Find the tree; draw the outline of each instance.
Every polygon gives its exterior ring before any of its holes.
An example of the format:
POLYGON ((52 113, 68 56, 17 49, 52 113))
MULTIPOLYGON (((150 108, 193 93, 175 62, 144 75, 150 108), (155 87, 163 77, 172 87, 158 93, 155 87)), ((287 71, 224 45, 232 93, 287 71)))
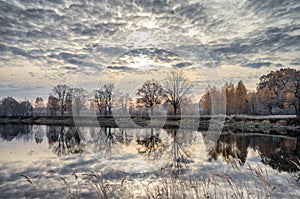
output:
POLYGON ((19 106, 19 114, 22 116, 29 116, 29 112, 30 113, 32 114, 33 108, 30 102, 28 101, 24 101, 20 103, 19 106))
POLYGON ((64 112, 68 109, 66 108, 70 108, 71 97, 70 92, 70 87, 64 84, 62 85, 58 85, 53 88, 52 91, 51 95, 57 99, 58 101, 58 108, 62 116, 63 114, 64 116, 64 112))
POLYGON ((192 83, 183 77, 181 73, 177 72, 172 72, 171 75, 166 78, 165 81, 164 88, 165 86, 165 96, 168 102, 173 106, 174 114, 175 115, 177 114, 177 110, 184 99, 184 98, 188 92, 192 87, 192 83))
POLYGON ((247 113, 247 105, 246 100, 247 94, 247 90, 242 81, 240 80, 238 83, 236 90, 235 98, 236 104, 236 113, 239 114, 243 114, 247 113))
POLYGON ((248 114, 252 114, 253 115, 257 114, 258 110, 258 99, 257 95, 255 91, 250 91, 247 96, 248 108, 248 114))
POLYGON ((122 102, 122 110, 126 112, 127 112, 127 106, 129 102, 131 99, 129 94, 127 93, 125 93, 122 99, 123 99, 122 102))
POLYGON ((257 95, 258 101, 258 105, 259 109, 258 110, 260 114, 271 114, 273 105, 273 100, 275 97, 276 96, 273 90, 271 90, 267 87, 266 87, 261 90, 258 91, 257 95))
POLYGON ((209 86, 206 90, 205 94, 204 94, 200 100, 199 104, 200 106, 201 114, 209 114, 207 115, 214 114, 223 114, 225 113, 226 103, 224 99, 226 98, 224 88, 219 89, 215 86, 211 87, 209 86))
POLYGON ((235 112, 235 105, 236 107, 235 100, 236 102, 235 98, 236 92, 235 94, 235 89, 234 84, 230 83, 226 83, 224 87, 226 95, 226 112, 228 115, 236 113, 235 112))
POLYGON ((85 89, 81 88, 71 88, 70 91, 71 99, 72 97, 73 106, 72 106, 74 110, 75 110, 77 115, 79 115, 81 110, 84 108, 87 101, 88 93, 85 89))
POLYGON ((99 113, 100 115, 104 113, 104 115, 111 115, 112 113, 111 108, 112 110, 113 100, 113 93, 114 85, 112 84, 105 84, 99 89, 94 91, 94 93, 95 101, 98 107, 99 113))
POLYGON ((56 115, 56 111, 58 111, 59 110, 58 99, 52 96, 49 96, 48 98, 47 107, 48 111, 51 116, 56 115))
POLYGON ((294 95, 295 99, 292 104, 295 108, 295 112, 298 118, 300 118, 300 71, 295 69, 288 68, 284 68, 276 71, 273 71, 266 75, 261 76, 258 83, 257 90, 258 92, 262 90, 267 87, 268 88, 274 92, 275 97, 274 102, 274 107, 278 107, 283 109, 286 102, 286 98, 282 97, 283 96, 285 92, 284 90, 288 91, 289 93, 294 95), (289 89, 287 87, 288 85, 289 89))
POLYGON ((297 104, 298 100, 296 96, 296 89, 297 91, 296 85, 290 82, 288 82, 283 89, 279 95, 279 100, 283 102, 283 110, 284 108, 285 112, 290 113, 292 108, 294 108, 294 112, 298 111, 297 110, 297 104))
POLYGON ((44 101, 42 97, 37 97, 35 101, 35 106, 34 104, 35 108, 44 108, 45 104, 44 105, 44 101))
POLYGON ((20 104, 12 97, 8 97, 3 99, 1 105, 1 109, 2 115, 7 116, 16 116, 20 114, 20 104))
POLYGON ((34 105, 36 113, 41 114, 43 110, 45 107, 44 101, 42 97, 37 97, 35 101, 35 104, 34 105))
POLYGON ((211 113, 211 98, 209 89, 207 89, 205 93, 200 100, 199 103, 200 114, 210 115, 211 113))
POLYGON ((137 93, 136 94, 140 97, 137 99, 137 103, 138 103, 145 107, 150 108, 151 113, 151 117, 153 114, 153 110, 154 106, 161 103, 163 99, 163 89, 159 82, 153 79, 147 81, 143 84, 142 88, 138 89, 137 93))

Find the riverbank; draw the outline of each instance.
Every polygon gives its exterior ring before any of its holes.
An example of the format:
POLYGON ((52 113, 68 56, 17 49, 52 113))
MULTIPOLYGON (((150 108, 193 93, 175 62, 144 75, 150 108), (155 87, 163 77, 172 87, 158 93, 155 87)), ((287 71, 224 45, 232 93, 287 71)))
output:
POLYGON ((139 127, 148 128, 179 128, 195 130, 222 129, 225 131, 236 133, 236 132, 251 133, 276 134, 294 136, 300 136, 300 121, 294 116, 285 115, 277 116, 250 116, 240 115, 238 116, 181 116, 155 117, 151 118, 147 117, 119 116, 63 116, 20 116, 0 117, 0 124, 18 124, 41 125, 88 126, 94 126, 130 128, 141 128, 139 127))

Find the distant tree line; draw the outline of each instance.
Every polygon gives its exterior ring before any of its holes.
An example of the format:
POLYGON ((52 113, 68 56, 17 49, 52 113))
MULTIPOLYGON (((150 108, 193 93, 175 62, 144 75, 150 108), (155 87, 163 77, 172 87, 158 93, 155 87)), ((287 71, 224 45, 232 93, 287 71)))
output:
MULTIPOLYGON (((46 103, 40 96, 36 98, 35 102, 31 104, 28 100, 20 102, 11 97, 4 98, 0 104, 0 115, 5 116, 53 115, 72 115, 89 114, 94 111, 99 115, 112 115, 113 111, 127 113, 134 115, 151 116, 159 106, 169 114, 180 115, 183 104, 190 104, 192 103, 188 96, 189 92, 192 87, 192 83, 179 72, 173 72, 161 82, 153 79, 146 81, 136 92, 132 98, 126 93, 115 89, 114 84, 104 84, 90 93, 85 88, 73 88, 64 84, 60 84, 54 87, 50 93, 46 103)), ((295 114, 300 117, 300 71, 293 69, 287 68, 274 71, 260 77, 255 91, 248 90, 242 80, 235 85, 231 83, 226 83, 222 88, 212 87, 209 86, 204 94, 199 101, 200 114, 208 115, 224 113, 224 107, 226 107, 226 115, 240 114, 257 115, 264 115, 295 114)))
POLYGON ((27 100, 19 102, 13 98, 11 97, 7 97, 3 99, 2 98, 0 105, 0 115, 3 116, 27 116, 32 115, 33 111, 33 108, 30 102, 27 100))
MULTIPOLYGON (((204 96, 200 99, 199 104, 202 114, 211 114, 212 108, 211 101, 213 96, 216 101, 222 102, 225 93, 226 97, 226 115, 238 114, 261 115, 272 115, 295 114, 300 118, 300 71, 294 69, 286 68, 275 71, 273 71, 266 75, 261 76, 257 85, 256 91, 251 91, 247 90, 243 82, 239 81, 237 85, 226 83, 222 88, 210 87, 206 90, 204 96)), ((218 107, 214 107, 217 111, 214 112, 218 114, 218 107)))

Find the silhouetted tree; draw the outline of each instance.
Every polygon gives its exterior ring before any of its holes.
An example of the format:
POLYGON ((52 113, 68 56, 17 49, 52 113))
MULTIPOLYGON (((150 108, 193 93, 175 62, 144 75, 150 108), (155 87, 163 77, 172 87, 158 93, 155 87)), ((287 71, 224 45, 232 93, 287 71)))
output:
POLYGON ((62 116, 64 113, 67 109, 69 105, 70 107, 71 102, 70 87, 64 84, 63 85, 59 85, 55 86, 52 90, 51 96, 55 97, 57 99, 58 103, 58 108, 62 116))
POLYGON ((19 106, 19 115, 23 116, 27 116, 32 115, 33 108, 30 102, 28 101, 24 101, 20 103, 19 106))
POLYGON ((72 88, 70 89, 70 93, 72 100, 73 105, 72 107, 76 112, 77 115, 79 115, 81 110, 84 108, 87 101, 88 93, 85 89, 81 88, 72 88))
POLYGON ((1 114, 5 116, 16 116, 20 114, 20 104, 12 97, 7 97, 2 100, 1 107, 1 114))
POLYGON ((52 96, 49 96, 48 98, 47 107, 49 114, 49 115, 54 116, 52 115, 56 115, 56 111, 58 111, 59 110, 58 99, 52 96))
POLYGON ((112 110, 113 100, 113 93, 114 85, 112 84, 105 84, 104 86, 99 89, 94 91, 94 95, 95 99, 94 99, 98 107, 99 113, 100 115, 104 113, 104 115, 111 115, 112 113, 111 108, 112 110))
POLYGON ((167 100, 173 107, 174 115, 178 114, 177 113, 177 109, 181 106, 180 105, 186 96, 186 95, 188 92, 192 87, 192 83, 188 80, 183 77, 181 73, 177 72, 172 72, 170 76, 168 76, 165 80, 164 88, 165 92, 165 96, 167 100))
POLYGON ((150 108, 151 113, 151 117, 153 114, 153 110, 154 106, 161 103, 163 99, 163 89, 159 82, 153 79, 147 81, 143 84, 142 88, 138 89, 137 93, 136 93, 139 98, 137 99, 137 103, 138 103, 145 107, 150 108))

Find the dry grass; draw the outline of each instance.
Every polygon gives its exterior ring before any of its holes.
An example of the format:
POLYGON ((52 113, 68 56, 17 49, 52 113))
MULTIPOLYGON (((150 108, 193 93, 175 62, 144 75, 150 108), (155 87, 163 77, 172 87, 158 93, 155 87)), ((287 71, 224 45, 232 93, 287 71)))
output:
MULTIPOLYGON (((52 171, 51 175, 63 183, 60 185, 67 187, 64 197, 69 198, 83 198, 87 197, 98 198, 157 198, 161 199, 186 198, 221 198, 230 199, 279 198, 297 198, 297 192, 291 193, 271 182, 267 170, 262 169, 260 166, 252 166, 248 165, 246 171, 241 171, 237 161, 230 161, 235 171, 233 174, 221 173, 206 174, 195 180, 188 180, 172 175, 172 172, 164 177, 158 177, 150 179, 138 180, 129 177, 119 180, 105 180, 102 174, 92 171, 80 174, 74 172, 70 175, 64 177, 52 171)), ((28 176, 24 174, 19 174, 30 184, 34 184, 34 181, 28 176)), ((300 164, 294 163, 299 166, 300 164)))

